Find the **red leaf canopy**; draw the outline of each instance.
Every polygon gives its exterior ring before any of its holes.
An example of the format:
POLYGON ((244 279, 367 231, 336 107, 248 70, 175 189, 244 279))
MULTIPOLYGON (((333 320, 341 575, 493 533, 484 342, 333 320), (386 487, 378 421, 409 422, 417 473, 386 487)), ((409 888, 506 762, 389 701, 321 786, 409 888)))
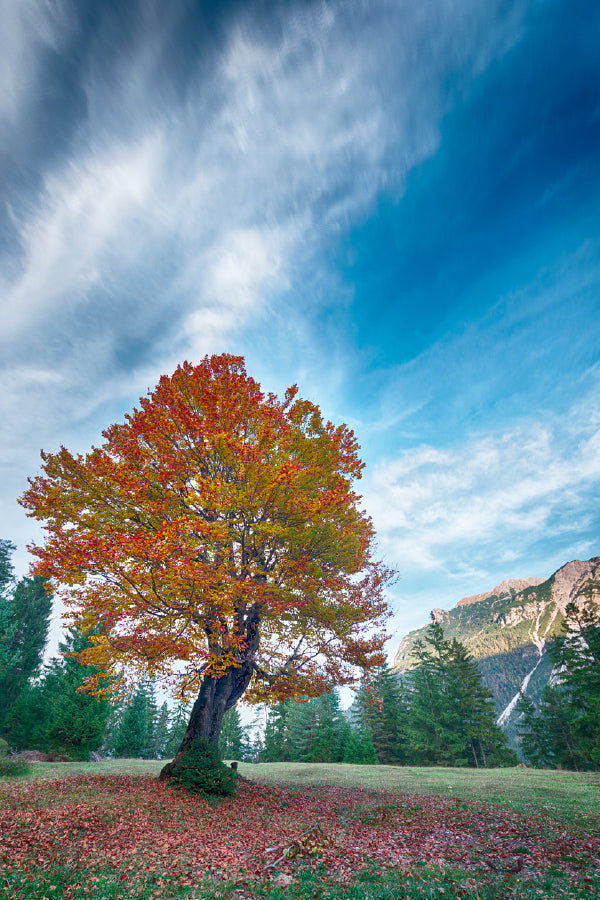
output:
MULTIPOLYGON (((251 664, 253 672, 247 700, 317 695, 329 684, 352 683, 359 668, 368 669, 382 662, 383 624, 389 613, 382 592, 393 573, 372 558, 374 530, 351 486, 363 469, 353 431, 324 421, 317 406, 297 397, 296 386, 288 389, 282 402, 274 394, 263 394, 238 356, 206 357, 197 367, 186 362, 169 377, 165 376, 130 415, 104 432, 105 442, 85 455, 73 455, 63 446, 57 454, 42 453, 44 474, 34 478, 20 500, 30 516, 45 522, 46 543, 30 548, 37 558, 35 571, 47 577, 80 626, 92 631, 93 647, 82 652, 82 661, 105 674, 127 671, 133 676, 162 676, 183 692, 195 691, 205 674, 218 677, 232 667, 251 664), (260 644, 248 660, 248 634, 259 628, 260 644)), ((100 691, 100 675, 87 686, 100 691)))

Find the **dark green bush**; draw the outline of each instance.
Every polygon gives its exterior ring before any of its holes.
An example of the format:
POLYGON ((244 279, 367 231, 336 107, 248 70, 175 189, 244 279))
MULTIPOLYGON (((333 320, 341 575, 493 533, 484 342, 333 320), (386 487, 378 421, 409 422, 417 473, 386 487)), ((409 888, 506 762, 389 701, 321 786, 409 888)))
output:
POLYGON ((235 792, 237 777, 234 771, 223 764, 215 747, 204 739, 197 739, 191 745, 184 757, 174 765, 168 781, 173 785, 184 789, 191 793, 200 793, 208 795, 230 796, 235 792))
POLYGON ((0 739, 0 758, 6 757, 8 753, 9 747, 8 743, 5 739, 1 738, 0 739))
POLYGON ((9 757, 0 757, 0 777, 16 777, 28 774, 31 769, 25 760, 8 758, 9 757))

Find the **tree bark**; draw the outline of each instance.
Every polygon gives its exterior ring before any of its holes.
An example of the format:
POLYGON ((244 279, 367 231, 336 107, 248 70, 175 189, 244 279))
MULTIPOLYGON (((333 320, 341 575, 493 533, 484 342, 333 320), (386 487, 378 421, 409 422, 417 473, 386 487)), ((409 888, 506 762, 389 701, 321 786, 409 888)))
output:
POLYGON ((232 666, 225 670, 223 675, 217 678, 207 674, 203 679, 198 696, 194 704, 183 740, 173 760, 165 765, 159 775, 159 781, 168 780, 174 767, 182 760, 195 740, 203 739, 217 747, 224 715, 242 696, 249 684, 255 669, 254 660, 259 641, 258 614, 247 623, 246 637, 247 643, 240 666, 232 666))

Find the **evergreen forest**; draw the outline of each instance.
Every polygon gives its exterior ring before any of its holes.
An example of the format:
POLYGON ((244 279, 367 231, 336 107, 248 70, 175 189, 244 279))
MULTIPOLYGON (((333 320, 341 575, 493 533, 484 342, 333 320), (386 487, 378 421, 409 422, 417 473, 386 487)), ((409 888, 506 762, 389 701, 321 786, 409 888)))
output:
MULTIPOLYGON (((292 699, 259 708, 253 726, 243 725, 236 706, 226 714, 218 746, 222 758, 267 762, 285 761, 426 766, 491 767, 516 765, 518 758, 497 722, 492 693, 483 685, 479 667, 460 640, 447 638, 440 624, 433 622, 415 647, 417 666, 400 676, 385 664, 358 692, 350 710, 343 711, 335 687, 313 699, 292 699)), ((74 654, 86 646, 90 638, 71 628, 60 647, 60 656, 43 663, 52 603, 41 578, 15 580, 11 563, 14 544, 0 540, 0 745, 15 751, 35 749, 61 760, 90 759, 90 754, 147 759, 171 759, 177 751, 189 722, 190 706, 161 703, 152 680, 142 680, 126 702, 94 697, 78 689, 93 671, 82 666, 74 654)), ((600 627, 587 606, 570 604, 563 634, 548 649, 556 672, 537 707, 525 696, 520 699, 520 754, 531 766, 580 770, 600 770, 600 627)))

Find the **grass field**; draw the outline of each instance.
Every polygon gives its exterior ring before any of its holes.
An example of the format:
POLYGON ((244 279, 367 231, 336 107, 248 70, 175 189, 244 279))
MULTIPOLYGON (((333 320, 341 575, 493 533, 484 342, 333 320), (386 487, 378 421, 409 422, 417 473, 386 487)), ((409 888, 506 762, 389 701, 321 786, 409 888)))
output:
POLYGON ((253 783, 243 783, 235 796, 216 805, 177 792, 155 781, 162 762, 135 760, 112 760, 99 763, 34 763, 28 777, 0 781, 0 897, 21 900, 66 897, 78 900, 185 898, 335 898, 383 900, 455 896, 482 900, 513 897, 600 897, 600 775, 518 769, 489 770, 431 769, 288 763, 239 765, 241 773, 253 783))
POLYGON ((600 773, 582 773, 516 768, 496 769, 432 768, 284 763, 265 763, 254 765, 240 765, 240 771, 247 777, 262 781, 283 783, 292 782, 349 786, 358 786, 378 791, 398 791, 404 794, 424 794, 510 804, 515 810, 533 806, 556 812, 559 819, 588 819, 600 822, 600 773))

